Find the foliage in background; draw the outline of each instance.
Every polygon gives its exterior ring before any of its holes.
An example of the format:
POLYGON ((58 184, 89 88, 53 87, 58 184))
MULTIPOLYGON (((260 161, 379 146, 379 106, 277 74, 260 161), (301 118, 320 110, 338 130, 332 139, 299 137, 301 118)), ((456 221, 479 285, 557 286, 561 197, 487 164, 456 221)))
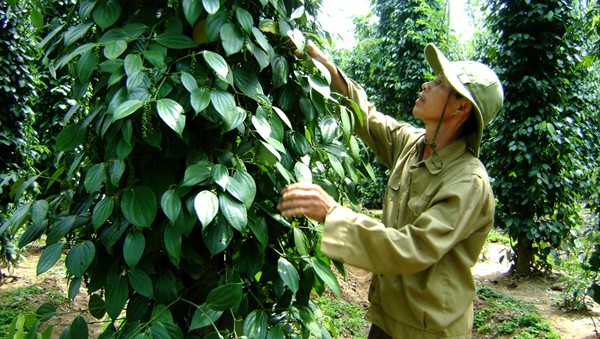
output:
MULTIPOLYGON (((339 51, 340 67, 351 78, 357 81, 366 91, 371 102, 382 112, 400 120, 418 124, 411 112, 423 82, 432 74, 425 61, 423 51, 427 43, 434 42, 443 50, 449 52, 449 57, 456 58, 451 47, 455 40, 449 31, 448 22, 447 1, 437 0, 396 0, 390 1, 376 0, 371 2, 374 13, 355 20, 357 46, 351 50, 339 51), (378 20, 373 19, 374 14, 378 20)), ((386 170, 369 150, 363 156, 368 159, 374 159, 372 163, 376 173, 376 179, 366 179, 361 188, 361 202, 369 206, 381 206, 383 194, 387 179, 386 170)))
POLYGON ((493 40, 482 46, 486 49, 479 50, 489 63, 495 67, 504 85, 505 99, 504 108, 488 129, 489 142, 483 144, 482 157, 488 167, 497 199, 496 225, 504 229, 516 243, 516 273, 528 274, 532 268, 543 268, 547 257, 568 240, 574 227, 582 222, 579 204, 587 198, 579 188, 589 174, 590 166, 583 161, 594 144, 584 132, 585 128, 582 124, 592 116, 597 105, 598 87, 579 86, 598 79, 589 77, 590 73, 577 67, 578 60, 587 51, 581 36, 574 28, 582 12, 578 4, 560 0, 523 2, 509 2, 490 0, 485 8, 490 14, 487 21, 493 40))
MULTIPOLYGON (((283 220, 274 208, 283 186, 300 179, 318 183, 339 201, 354 201, 355 186, 361 175, 357 170, 360 147, 351 132, 354 118, 329 89, 327 72, 291 56, 286 35, 302 49, 302 30, 318 40, 325 36, 313 19, 321 1, 260 0, 243 2, 210 0, 158 1, 85 0, 76 2, 47 2, 37 9, 51 28, 40 44, 46 51, 44 60, 57 79, 72 78, 70 109, 59 119, 64 127, 57 135, 47 133, 56 155, 44 176, 28 177, 42 190, 36 202, 22 204, 4 226, 25 230, 19 241, 20 247, 41 238, 46 244, 36 270, 41 275, 55 264, 65 250, 70 299, 84 286, 89 294, 89 310, 94 317, 111 319, 102 337, 131 336, 137 334, 176 338, 188 333, 208 337, 227 336, 261 338, 327 336, 332 328, 320 323, 318 307, 310 299, 312 293, 321 294, 327 286, 339 294, 339 288, 328 259, 319 253, 319 226, 305 219, 283 220)), ((84 319, 78 316, 62 334, 80 338, 88 332, 84 319)), ((41 317, 32 328, 56 312, 53 306, 45 303, 37 312, 41 317)))
MULTIPOLYGON (((589 153, 588 164, 592 171, 586 186, 587 186, 589 194, 589 205, 590 219, 589 226, 585 230, 584 235, 590 244, 596 244, 588 257, 583 262, 584 275, 592 275, 592 283, 588 290, 588 294, 590 294, 597 303, 600 303, 600 245, 600 222, 600 189, 598 189, 598 182, 600 182, 600 151, 597 146, 600 142, 600 105, 596 102, 595 110, 595 115, 592 113, 586 121, 588 127, 584 132, 594 140, 587 143, 588 149, 594 151, 589 153)), ((584 57, 582 64, 586 69, 595 71, 597 76, 598 61, 600 60, 600 7, 597 1, 590 1, 587 14, 584 21, 580 27, 584 27, 586 33, 585 37, 591 46, 589 54, 584 57)), ((598 82, 590 84, 590 88, 598 88, 598 82)))
POLYGON ((5 220, 14 210, 15 206, 10 202, 27 198, 23 191, 18 189, 22 182, 18 182, 19 177, 37 174, 34 165, 45 154, 49 153, 47 148, 42 145, 36 129, 36 111, 43 85, 39 77, 39 71, 37 61, 40 55, 36 47, 35 31, 29 23, 30 12, 28 6, 11 7, 4 0, 0 5, 0 72, 0 101, 2 105, 0 109, 0 261, 9 267, 16 262, 19 256, 14 233, 4 225, 5 220))

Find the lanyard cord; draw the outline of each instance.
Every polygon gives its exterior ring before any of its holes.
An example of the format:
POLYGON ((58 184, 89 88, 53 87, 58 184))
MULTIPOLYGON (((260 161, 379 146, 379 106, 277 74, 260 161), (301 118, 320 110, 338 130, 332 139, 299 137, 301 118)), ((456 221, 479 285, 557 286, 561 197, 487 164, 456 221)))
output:
POLYGON ((441 157, 438 153, 437 154, 435 141, 437 137, 442 124, 445 113, 447 106, 450 93, 448 93, 442 113, 435 130, 433 138, 427 145, 433 150, 432 159, 432 164, 441 169, 443 165, 443 162, 441 157), (439 160, 439 167, 436 163, 437 160, 439 160))

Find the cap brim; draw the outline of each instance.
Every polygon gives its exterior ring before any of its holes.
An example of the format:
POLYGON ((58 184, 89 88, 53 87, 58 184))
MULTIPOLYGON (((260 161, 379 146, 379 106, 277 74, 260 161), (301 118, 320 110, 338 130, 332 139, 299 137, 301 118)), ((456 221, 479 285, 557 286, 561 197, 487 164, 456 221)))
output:
POLYGON ((452 64, 438 48, 432 43, 428 43, 425 48, 425 55, 428 62, 436 75, 442 72, 450 84, 457 92, 470 101, 476 111, 477 129, 475 137, 477 138, 476 143, 468 143, 473 149, 474 155, 479 156, 479 149, 481 142, 483 130, 483 118, 480 109, 476 103, 470 92, 460 80, 456 71, 452 64))

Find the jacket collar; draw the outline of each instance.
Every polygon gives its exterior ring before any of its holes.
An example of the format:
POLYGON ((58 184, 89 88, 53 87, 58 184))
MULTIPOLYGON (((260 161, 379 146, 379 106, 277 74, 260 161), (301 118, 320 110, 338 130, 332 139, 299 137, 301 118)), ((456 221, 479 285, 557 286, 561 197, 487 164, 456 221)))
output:
MULTIPOLYGON (((447 166, 452 162, 464 154, 467 150, 467 138, 463 137, 455 142, 439 150, 427 159, 418 163, 418 167, 424 165, 428 169, 431 174, 435 175, 439 173, 447 166)), ((423 148, 426 147, 425 142, 425 136, 419 144, 420 154, 422 154, 423 148)))

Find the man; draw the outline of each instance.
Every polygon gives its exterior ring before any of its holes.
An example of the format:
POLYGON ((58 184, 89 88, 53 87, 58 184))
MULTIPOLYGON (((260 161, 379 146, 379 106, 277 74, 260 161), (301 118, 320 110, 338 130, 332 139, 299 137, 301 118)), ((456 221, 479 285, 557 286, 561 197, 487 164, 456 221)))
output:
POLYGON ((290 185, 284 191, 278 208, 284 217, 305 215, 324 224, 321 250, 327 257, 373 272, 369 296, 371 305, 367 317, 373 324, 368 338, 471 338, 475 284, 470 269, 475 263, 493 223, 495 201, 485 168, 478 158, 483 128, 500 110, 503 102, 503 92, 499 79, 491 69, 481 63, 469 61, 450 62, 433 43, 426 46, 424 55, 437 76, 435 80, 423 83, 412 113, 424 123, 424 129, 401 123, 376 111, 359 85, 347 78, 314 44, 309 42, 307 52, 310 57, 325 65, 332 75, 332 88, 358 103, 365 122, 354 130, 391 171, 386 191, 381 222, 338 205, 320 186, 301 182, 290 185))

